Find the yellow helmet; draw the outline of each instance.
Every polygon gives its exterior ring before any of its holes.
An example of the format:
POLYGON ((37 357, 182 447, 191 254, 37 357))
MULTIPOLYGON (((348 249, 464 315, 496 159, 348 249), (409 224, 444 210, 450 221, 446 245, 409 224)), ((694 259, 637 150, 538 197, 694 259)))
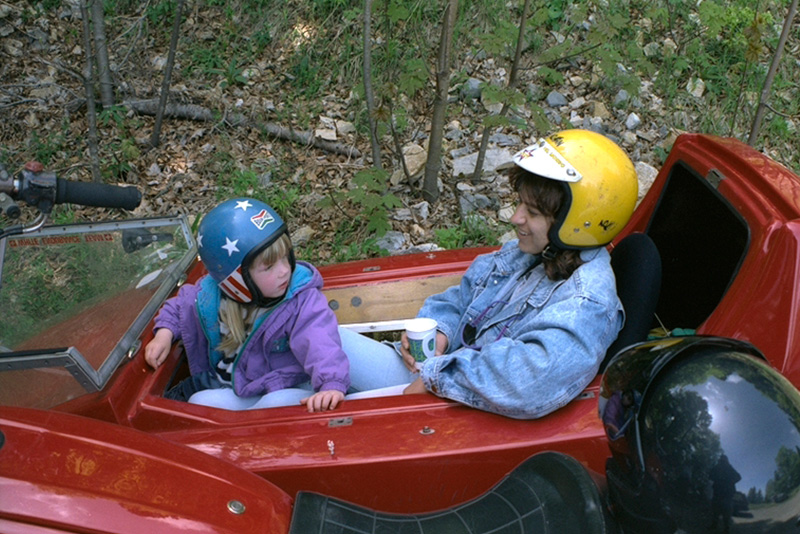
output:
POLYGON ((517 153, 513 158, 513 162, 528 172, 565 183, 569 192, 569 199, 556 216, 549 232, 550 243, 557 247, 569 249, 578 249, 607 245, 622 230, 632 215, 638 195, 638 179, 632 161, 618 145, 601 134, 586 130, 573 129, 560 132, 543 139, 517 153))

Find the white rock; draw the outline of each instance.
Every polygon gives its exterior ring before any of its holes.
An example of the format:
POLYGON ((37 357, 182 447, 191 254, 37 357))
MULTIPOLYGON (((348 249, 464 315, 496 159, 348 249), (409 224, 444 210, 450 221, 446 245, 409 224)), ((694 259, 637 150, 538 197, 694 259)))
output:
POLYGON ((586 103, 586 101, 584 97, 581 96, 576 98, 569 103, 570 108, 575 109, 577 109, 583 107, 586 103))
POLYGON ((641 125, 641 120, 636 113, 632 112, 628 116, 626 120, 626 127, 630 130, 634 130, 641 125))
POLYGON ((642 161, 635 163, 635 168, 637 175, 639 192, 638 190, 637 206, 652 185, 659 171, 654 167, 642 161))
POLYGON ((292 232, 291 237, 294 244, 305 244, 313 237, 315 233, 314 229, 309 226, 304 226, 292 232))
POLYGON ((686 90, 693 96, 700 99, 703 95, 706 87, 705 83, 702 79, 698 78, 691 78, 688 82, 686 86, 686 90))
POLYGON ((27 126, 32 129, 40 128, 41 124, 38 118, 34 112, 30 112, 25 118, 24 121, 27 126))
POLYGON ((342 120, 335 120, 335 126, 338 133, 344 135, 357 132, 355 126, 350 122, 342 120))
POLYGON ((155 56, 151 61, 152 65, 156 71, 163 71, 167 62, 167 58, 163 56, 155 56))
POLYGON ((23 43, 15 39, 6 39, 4 43, 4 48, 8 54, 14 57, 21 57, 23 54, 23 43))
MULTIPOLYGON (((412 143, 403 147, 403 155, 409 175, 412 180, 419 176, 423 170, 427 159, 427 152, 423 147, 416 143, 412 143)), ((398 185, 405 177, 404 171, 401 164, 393 173, 390 179, 392 185, 398 185)))
POLYGON ((461 192, 473 192, 475 191, 475 187, 470 184, 468 184, 464 182, 458 182, 456 185, 456 189, 461 192))
POLYGON ((321 139, 331 141, 335 141, 337 138, 335 121, 331 117, 321 116, 319 118, 319 126, 315 130, 315 136, 321 139))
POLYGON ((592 107, 592 115, 597 118, 604 119, 610 118, 611 116, 610 112, 603 102, 593 102, 592 107))
MULTIPOLYGON (((511 163, 512 153, 504 148, 494 148, 486 151, 483 167, 483 171, 493 172, 511 163)), ((463 175, 468 176, 473 173, 477 162, 477 151, 475 153, 459 158, 453 160, 453 172, 454 176, 458 176, 463 175)))
POLYGON ((514 206, 510 205, 506 205, 501 208, 498 212, 498 219, 502 222, 506 223, 510 222, 511 218, 514 214, 516 210, 514 206))
POLYGON ((623 144, 627 146, 632 146, 636 144, 638 139, 635 133, 631 131, 627 131, 622 133, 623 144))
POLYGON ((661 52, 661 45, 656 42, 651 42, 644 46, 643 50, 646 57, 651 57, 655 56, 661 52))

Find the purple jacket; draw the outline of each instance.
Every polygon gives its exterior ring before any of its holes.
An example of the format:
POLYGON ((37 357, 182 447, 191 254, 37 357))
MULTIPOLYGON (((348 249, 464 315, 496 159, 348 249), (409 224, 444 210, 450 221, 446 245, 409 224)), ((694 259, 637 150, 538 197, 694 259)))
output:
MULTIPOLYGON (((242 397, 261 395, 300 384, 310 379, 315 391, 336 390, 346 393, 350 383, 348 359, 342 349, 335 316, 321 291, 322 277, 315 267, 305 262, 297 262, 285 299, 254 329, 237 358, 233 374, 234 393, 242 397)), ((213 333, 203 326, 217 320, 220 292, 213 280, 207 275, 195 284, 183 285, 176 296, 167 300, 155 320, 155 329, 168 328, 173 334, 175 340, 182 340, 187 354, 191 373, 195 375, 213 369, 212 360, 217 361, 220 355, 211 349, 209 339, 214 339, 213 333)))

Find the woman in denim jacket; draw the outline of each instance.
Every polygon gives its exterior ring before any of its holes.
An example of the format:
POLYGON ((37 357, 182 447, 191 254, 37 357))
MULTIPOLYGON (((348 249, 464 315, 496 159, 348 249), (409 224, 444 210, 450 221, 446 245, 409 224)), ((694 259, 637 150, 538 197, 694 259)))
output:
POLYGON ((606 245, 620 232, 634 211, 638 185, 633 163, 617 145, 598 133, 570 129, 546 138, 514 155, 510 179, 521 200, 511 221, 516 226, 518 239, 508 243, 495 253, 479 256, 467 270, 460 284, 427 299, 417 315, 437 320, 436 356, 423 362, 417 375, 405 335, 396 348, 399 353, 366 337, 341 329, 343 348, 350 358, 352 387, 362 392, 346 398, 396 393, 431 393, 483 410, 521 419, 538 418, 563 406, 580 393, 594 378, 607 350, 623 325, 624 313, 616 293, 615 281, 606 245))

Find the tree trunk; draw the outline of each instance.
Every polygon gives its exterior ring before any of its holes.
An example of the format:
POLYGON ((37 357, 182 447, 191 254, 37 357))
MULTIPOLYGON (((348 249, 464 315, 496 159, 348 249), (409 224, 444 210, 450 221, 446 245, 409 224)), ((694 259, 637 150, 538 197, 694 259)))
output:
POLYGON ((91 19, 94 38, 94 46, 101 100, 102 106, 106 109, 111 108, 114 104, 114 86, 111 74, 104 21, 104 13, 102 0, 91 0, 91 19))
MULTIPOLYGON (((528 16, 530 0, 525 0, 524 2, 515 54, 509 76, 508 88, 512 89, 516 87, 518 79, 519 64, 523 48, 525 27, 528 16)), ((488 142, 491 132, 491 128, 484 128, 474 171, 473 170, 472 181, 476 182, 481 178, 485 155, 488 146, 488 142)), ((504 103, 499 113, 499 116, 505 116, 509 107, 507 103, 504 103)))
POLYGON ((157 110, 154 128, 151 139, 151 146, 156 147, 160 144, 160 134, 162 122, 171 84, 171 75, 174 63, 174 59, 179 35, 184 0, 178 0, 176 10, 167 62, 161 90, 159 105, 157 110))
POLYGON ((80 8, 82 20, 82 26, 86 58, 84 76, 84 87, 86 92, 87 104, 87 120, 89 129, 88 136, 88 145, 90 156, 90 165, 93 181, 101 183, 102 179, 99 164, 97 126, 94 92, 94 77, 93 60, 89 14, 85 0, 80 0, 80 8))
POLYGON ((784 23, 783 29, 774 55, 759 98, 759 102, 747 144, 753 146, 760 132, 761 123, 765 114, 771 88, 783 51, 786 42, 798 7, 798 0, 793 0, 784 23))
POLYGON ((438 200, 439 193, 438 186, 438 176, 442 166, 441 158, 443 133, 448 97, 450 78, 450 65, 451 45, 458 8, 458 0, 448 0, 443 23, 437 58, 436 73, 436 89, 427 158, 424 172, 423 185, 423 198, 432 203, 438 200))
POLYGON ((375 111, 375 104, 372 83, 371 44, 371 20, 372 0, 365 0, 364 5, 364 26, 363 79, 368 116, 371 147, 373 160, 373 166, 378 169, 382 169, 381 154, 378 138, 377 123, 375 111))

